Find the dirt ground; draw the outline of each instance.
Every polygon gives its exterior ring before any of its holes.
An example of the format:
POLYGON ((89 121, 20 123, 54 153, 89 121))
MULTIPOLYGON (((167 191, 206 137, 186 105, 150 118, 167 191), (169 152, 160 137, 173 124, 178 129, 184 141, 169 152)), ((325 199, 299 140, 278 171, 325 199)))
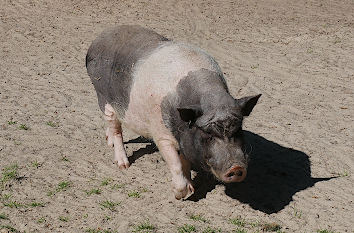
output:
POLYGON ((353 186, 354 158, 354 4, 352 0, 336 1, 323 0, 197 1, 112 1, 0 0, 0 167, 1 171, 0 190, 0 232, 245 232, 275 231, 280 232, 354 232, 354 190, 353 186), (222 68, 234 97, 263 93, 261 99, 244 124, 246 135, 253 148, 248 177, 244 182, 227 186, 213 182, 207 182, 204 176, 198 174, 195 179, 197 193, 185 201, 175 201, 171 188, 171 177, 165 162, 152 144, 134 140, 138 136, 125 130, 126 149, 133 164, 127 171, 120 171, 112 162, 113 151, 105 144, 105 123, 98 107, 96 95, 85 68, 85 56, 90 43, 104 29, 115 24, 138 24, 155 30, 171 39, 188 42, 200 47, 214 56, 222 68))

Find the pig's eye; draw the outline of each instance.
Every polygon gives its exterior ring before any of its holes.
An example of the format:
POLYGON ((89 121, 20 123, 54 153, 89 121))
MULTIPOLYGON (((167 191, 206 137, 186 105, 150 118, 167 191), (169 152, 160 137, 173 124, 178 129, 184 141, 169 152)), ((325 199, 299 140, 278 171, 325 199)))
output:
POLYGON ((210 135, 211 136, 207 138, 204 140, 208 143, 212 141, 213 139, 214 138, 210 135))

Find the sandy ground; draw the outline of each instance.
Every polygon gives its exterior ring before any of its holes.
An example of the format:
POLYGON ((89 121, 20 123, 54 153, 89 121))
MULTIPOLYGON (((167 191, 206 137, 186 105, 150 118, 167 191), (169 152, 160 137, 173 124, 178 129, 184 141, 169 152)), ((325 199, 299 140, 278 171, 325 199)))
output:
MULTIPOLYGON (((316 232, 321 229, 330 232, 354 232, 354 190, 353 185, 354 153, 354 4, 352 0, 338 1, 318 0, 280 1, 165 1, 74 1, 0 0, 0 163, 1 173, 0 232, 14 231, 25 232, 137 232, 153 231, 164 232, 214 232, 259 232, 281 228, 277 232, 316 232), (243 183, 226 186, 203 180, 201 176, 195 177, 198 192, 187 201, 175 201, 171 190, 170 173, 160 155, 151 144, 130 142, 125 145, 133 165, 126 171, 119 171, 112 161, 113 151, 105 144, 105 123, 84 65, 85 55, 91 42, 103 29, 116 24, 138 24, 151 28, 171 39, 189 42, 203 48, 216 58, 225 73, 232 94, 236 97, 260 93, 264 94, 252 114, 245 122, 244 127, 253 148, 248 177, 243 183)), ((138 136, 125 131, 125 142, 138 136)))

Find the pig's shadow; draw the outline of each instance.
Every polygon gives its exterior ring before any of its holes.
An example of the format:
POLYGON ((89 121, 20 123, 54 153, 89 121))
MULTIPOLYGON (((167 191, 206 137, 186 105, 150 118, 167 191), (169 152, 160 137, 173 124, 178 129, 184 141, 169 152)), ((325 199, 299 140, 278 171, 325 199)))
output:
MULTIPOLYGON (((245 131, 245 138, 252 149, 248 170, 247 178, 241 183, 225 184, 225 193, 229 196, 240 201, 240 202, 249 204, 252 208, 268 214, 275 213, 281 210, 290 203, 294 194, 309 187, 313 186, 316 182, 328 180, 335 177, 325 178, 312 178, 309 157, 303 152, 281 146, 249 131, 245 131)), ((215 185, 220 184, 212 177, 202 172, 198 172, 194 180, 196 191, 188 200, 197 201, 205 197, 207 193, 215 188, 215 185)))
POLYGON ((135 161, 141 157, 146 154, 152 154, 158 151, 158 149, 154 142, 153 141, 140 136, 140 137, 133 139, 130 140, 126 142, 124 142, 124 144, 137 143, 149 143, 143 148, 141 148, 133 152, 134 153, 130 156, 128 158, 130 164, 134 163, 135 161))

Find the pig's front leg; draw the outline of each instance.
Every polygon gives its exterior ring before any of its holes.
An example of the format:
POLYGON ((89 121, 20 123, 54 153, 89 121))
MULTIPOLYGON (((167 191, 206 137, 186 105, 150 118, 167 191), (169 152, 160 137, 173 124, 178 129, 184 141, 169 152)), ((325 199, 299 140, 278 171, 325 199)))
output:
POLYGON ((172 176, 173 189, 175 196, 175 198, 179 200, 179 199, 184 198, 194 192, 194 189, 190 177, 190 166, 189 162, 184 159, 183 156, 180 156, 177 151, 172 142, 166 140, 162 140, 157 142, 158 147, 171 172, 172 176))
POLYGON ((129 167, 129 162, 124 148, 121 124, 117 118, 116 114, 112 106, 106 103, 105 108, 105 119, 106 119, 108 123, 108 127, 106 131, 106 137, 108 145, 112 147, 114 146, 114 162, 117 163, 117 164, 120 169, 124 169, 129 167))

